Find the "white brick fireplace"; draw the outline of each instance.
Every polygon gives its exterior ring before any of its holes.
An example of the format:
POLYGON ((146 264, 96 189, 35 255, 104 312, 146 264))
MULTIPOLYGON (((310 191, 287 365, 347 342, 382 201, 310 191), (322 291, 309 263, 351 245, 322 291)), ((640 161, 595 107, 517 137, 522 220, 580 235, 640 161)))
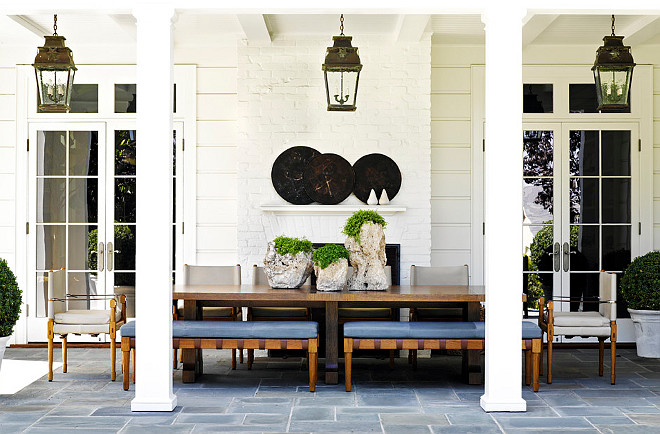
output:
POLYGON ((322 205, 294 206, 280 198, 273 187, 270 178, 273 161, 283 151, 293 146, 310 146, 323 153, 338 153, 352 164, 362 156, 376 152, 388 155, 396 162, 402 173, 401 189, 388 208, 382 207, 387 223, 386 242, 401 244, 401 261, 402 283, 408 283, 410 264, 430 265, 431 237, 431 111, 431 42, 429 37, 418 43, 397 44, 375 37, 354 36, 353 45, 358 47, 363 67, 360 78, 356 113, 326 112, 323 76, 321 69, 326 49, 333 42, 330 35, 322 39, 306 37, 279 38, 268 44, 238 42, 238 120, 239 142, 238 203, 238 254, 241 265, 262 264, 267 242, 277 235, 304 236, 314 242, 343 242, 344 238, 340 233, 346 218, 355 210, 368 207, 352 195, 340 205, 322 205))

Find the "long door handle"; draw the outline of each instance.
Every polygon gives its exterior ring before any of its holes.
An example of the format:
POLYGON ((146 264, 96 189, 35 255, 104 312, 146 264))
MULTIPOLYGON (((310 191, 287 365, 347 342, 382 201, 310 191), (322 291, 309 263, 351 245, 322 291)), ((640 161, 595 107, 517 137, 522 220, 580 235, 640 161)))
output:
POLYGON ((568 242, 564 242, 563 247, 563 271, 568 272, 570 268, 570 246, 568 242))
POLYGON ((561 246, 559 242, 555 242, 554 244, 553 251, 553 257, 554 271, 558 273, 561 269, 561 246))
POLYGON ((104 255, 104 243, 99 241, 98 245, 98 249, 99 250, 95 251, 94 250, 90 251, 90 254, 97 254, 97 270, 99 271, 103 271, 104 269, 104 264, 105 260, 104 255))
POLYGON ((116 253, 120 253, 120 251, 116 250, 113 249, 113 243, 108 241, 106 250, 107 254, 107 270, 109 271, 113 271, 114 265, 114 254, 116 253))

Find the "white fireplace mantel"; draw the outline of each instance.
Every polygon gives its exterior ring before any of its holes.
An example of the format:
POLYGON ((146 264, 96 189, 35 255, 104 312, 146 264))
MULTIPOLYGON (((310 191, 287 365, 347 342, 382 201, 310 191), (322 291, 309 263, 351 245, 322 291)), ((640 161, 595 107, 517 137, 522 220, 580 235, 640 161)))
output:
POLYGON ((359 210, 371 210, 376 211, 380 214, 386 216, 404 212, 408 209, 404 206, 388 205, 303 205, 281 204, 270 204, 259 207, 265 213, 272 213, 276 215, 322 215, 337 214, 348 215, 359 210))

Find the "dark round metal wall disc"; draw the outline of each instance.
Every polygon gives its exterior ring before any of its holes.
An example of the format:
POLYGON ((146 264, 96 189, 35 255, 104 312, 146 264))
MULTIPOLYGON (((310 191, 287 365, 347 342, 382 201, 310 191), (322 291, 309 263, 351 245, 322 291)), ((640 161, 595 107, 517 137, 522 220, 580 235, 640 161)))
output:
POLYGON ((402 180, 401 173, 396 163, 389 157, 385 155, 377 153, 373 153, 362 157, 352 166, 355 174, 355 183, 353 192, 358 199, 367 204, 371 189, 375 191, 377 197, 380 198, 383 189, 385 189, 390 200, 394 198, 399 191, 402 180))
POLYGON ((320 152, 310 147, 302 146, 296 146, 288 149, 281 153, 276 159, 273 164, 271 174, 272 184, 279 195, 285 200, 293 204, 300 205, 311 204, 313 201, 305 190, 303 177, 303 173, 308 163, 315 157, 321 155, 320 152))
POLYGON ((352 192, 354 183, 354 177, 353 168, 347 160, 336 154, 329 153, 319 155, 310 161, 304 171, 305 189, 310 198, 317 202, 330 205, 339 203, 346 199, 352 192))

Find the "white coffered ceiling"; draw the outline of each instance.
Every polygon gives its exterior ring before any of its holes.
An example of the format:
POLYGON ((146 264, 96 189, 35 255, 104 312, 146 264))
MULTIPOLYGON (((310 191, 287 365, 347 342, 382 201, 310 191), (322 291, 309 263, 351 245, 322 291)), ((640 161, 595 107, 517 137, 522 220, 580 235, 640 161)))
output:
MULTIPOLYGON (((209 44, 240 38, 273 40, 285 36, 327 36, 338 34, 339 19, 337 14, 263 14, 244 15, 183 13, 178 16, 175 26, 175 44, 183 45, 200 43, 209 44)), ((361 35, 380 35, 395 41, 418 38, 430 33, 436 42, 465 44, 484 43, 484 27, 479 15, 407 15, 382 13, 378 14, 345 14, 345 33, 357 38, 361 35)), ((523 32, 523 43, 544 45, 553 44, 598 44, 610 29, 610 15, 533 15, 526 17, 523 32)), ((136 35, 134 16, 126 14, 79 13, 65 12, 58 15, 58 33, 65 36, 71 45, 125 45, 134 44, 136 35)), ((44 34, 52 34, 53 17, 49 14, 0 16, 0 45, 33 45, 41 41, 44 34)), ((626 44, 660 44, 660 15, 620 15, 616 21, 616 34, 626 36, 626 44)))

